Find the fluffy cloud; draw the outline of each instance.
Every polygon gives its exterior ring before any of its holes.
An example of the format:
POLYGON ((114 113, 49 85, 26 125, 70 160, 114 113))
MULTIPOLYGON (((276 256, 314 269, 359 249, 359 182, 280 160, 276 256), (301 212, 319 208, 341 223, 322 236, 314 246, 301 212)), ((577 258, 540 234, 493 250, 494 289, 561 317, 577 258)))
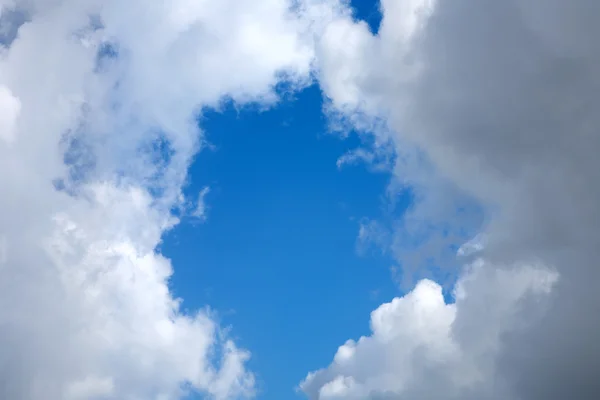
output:
MULTIPOLYGON (((410 162, 397 164, 398 179, 415 186, 429 200, 419 203, 415 215, 437 223, 451 216, 457 195, 472 197, 484 207, 487 219, 482 229, 487 242, 480 254, 484 278, 474 278, 454 306, 444 306, 438 296, 435 308, 442 318, 454 308, 457 315, 449 327, 440 328, 434 318, 425 318, 418 305, 389 319, 403 340, 384 341, 376 328, 371 337, 346 347, 354 354, 343 362, 338 355, 330 367, 309 377, 303 387, 312 398, 331 398, 337 393, 343 398, 505 398, 531 400, 566 398, 594 399, 600 391, 595 374, 600 356, 596 342, 600 329, 597 318, 598 290, 599 169, 597 154, 600 144, 597 89, 600 82, 600 53, 594 40, 600 5, 592 1, 424 1, 382 0, 381 5, 384 18, 378 35, 371 35, 365 24, 343 17, 328 25, 318 48, 321 85, 336 110, 352 121, 384 117, 389 129, 378 133, 396 143, 396 152, 410 162), (551 290, 515 297, 512 289, 525 285, 530 277, 525 272, 532 264, 542 274, 558 277, 551 290), (413 326, 423 323, 442 336, 432 344, 414 346, 421 338, 413 326), (501 320, 503 334, 489 338, 489 316, 501 312, 515 317, 501 320), (435 172, 423 172, 421 160, 406 151, 406 142, 420 150, 435 172), (461 362, 446 353, 448 328, 461 362), (468 380, 471 369, 481 374, 476 383, 456 382, 456 373, 468 380), (450 192, 439 191, 441 181, 451 186, 450 192), (489 299, 490 289, 499 298, 489 299)), ((421 285, 396 304, 411 304, 424 293, 421 285)), ((395 306, 386 306, 377 313, 388 313, 395 306)))
POLYGON ((446 304, 441 286, 430 280, 421 280, 411 292, 379 307, 371 315, 371 335, 355 341, 350 340, 340 347, 329 367, 309 374, 300 387, 312 399, 394 399, 398 398, 423 399, 495 399, 512 398, 506 388, 495 384, 494 363, 502 347, 502 336, 516 327, 523 329, 531 325, 531 321, 516 313, 514 308, 525 301, 534 301, 540 306, 557 281, 557 274, 535 265, 516 265, 509 268, 497 268, 478 258, 456 284, 454 295, 457 301, 446 304))
POLYGON ((196 118, 204 106, 217 106, 223 98, 267 104, 277 100, 273 88, 283 78, 298 86, 307 82, 314 54, 308 17, 319 2, 309 3, 294 13, 286 0, 188 1, 98 1, 26 0, 0 2, 0 188, 0 326, 0 343, 3 349, 0 359, 0 397, 14 400, 175 399, 194 389, 216 399, 250 397, 254 390, 253 375, 244 367, 250 353, 237 348, 208 309, 189 315, 181 312, 167 285, 173 267, 156 249, 163 233, 178 222, 171 212, 185 203, 181 191, 190 159, 203 145, 196 118))

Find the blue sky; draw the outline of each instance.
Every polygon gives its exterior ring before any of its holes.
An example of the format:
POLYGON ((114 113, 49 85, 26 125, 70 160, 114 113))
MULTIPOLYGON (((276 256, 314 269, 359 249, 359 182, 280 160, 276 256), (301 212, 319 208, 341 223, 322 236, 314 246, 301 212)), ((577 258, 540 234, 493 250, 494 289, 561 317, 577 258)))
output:
POLYGON ((195 309, 208 304, 216 309, 225 325, 231 325, 240 345, 253 351, 251 366, 258 374, 262 391, 260 398, 277 399, 294 396, 292 389, 308 370, 327 364, 333 350, 347 339, 349 333, 357 336, 368 333, 368 313, 379 304, 397 293, 389 271, 392 261, 375 250, 360 256, 356 250, 359 222, 362 217, 376 218, 381 215, 382 196, 389 178, 386 174, 373 174, 361 165, 337 169, 336 159, 361 143, 355 136, 345 140, 327 132, 326 122, 322 116, 320 91, 312 86, 298 95, 293 103, 286 102, 269 111, 258 113, 254 110, 238 111, 230 107, 221 113, 208 113, 202 124, 215 149, 202 152, 190 170, 191 182, 186 190, 192 198, 207 185, 212 189, 206 196, 207 218, 204 224, 189 218, 166 236, 162 249, 177 268, 171 284, 175 294, 185 299, 184 308, 195 309))
MULTIPOLYGON (((208 304, 217 311, 222 322, 232 327, 232 333, 240 346, 250 349, 253 355, 249 366, 258 376, 259 399, 272 400, 303 397, 293 389, 308 371, 327 365, 337 347, 351 336, 356 337, 369 333, 368 315, 376 306, 400 293, 389 272, 393 261, 376 250, 357 254, 357 237, 361 218, 381 218, 383 203, 382 197, 390 178, 388 174, 371 172, 362 164, 337 169, 336 160, 345 153, 362 144, 356 134, 344 139, 328 131, 319 87, 311 86, 267 111, 259 112, 254 109, 237 110, 231 104, 219 112, 207 112, 200 123, 214 149, 201 151, 190 171, 190 181, 185 193, 193 198, 207 185, 211 191, 206 195, 207 219, 203 223, 187 218, 164 238, 162 250, 172 261, 177 270, 170 283, 175 294, 184 299, 183 309, 193 310, 208 304)), ((376 1, 354 2, 358 17, 368 21, 375 30, 380 18, 376 1)))

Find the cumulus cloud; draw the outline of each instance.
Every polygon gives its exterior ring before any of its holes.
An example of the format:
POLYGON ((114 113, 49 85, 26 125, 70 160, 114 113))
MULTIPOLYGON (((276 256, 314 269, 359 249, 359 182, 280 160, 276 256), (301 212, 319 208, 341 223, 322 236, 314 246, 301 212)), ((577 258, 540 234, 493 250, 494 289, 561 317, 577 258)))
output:
POLYGON ((515 307, 525 301, 533 301, 540 306, 557 281, 557 274, 537 265, 515 265, 505 269, 490 265, 482 259, 476 259, 459 281, 454 290, 455 301, 447 304, 440 285, 431 280, 421 280, 410 293, 382 305, 371 314, 371 335, 348 341, 338 349, 331 366, 309 374, 299 387, 312 399, 440 399, 495 399, 512 398, 506 388, 496 384, 494 362, 502 348, 502 336, 516 327, 522 330, 531 325, 530 321, 515 313, 515 307))
POLYGON ((0 2, 0 186, 3 190, 0 199, 0 345, 0 397, 13 400, 70 399, 177 399, 192 389, 215 399, 250 397, 254 391, 254 377, 244 366, 250 353, 236 347, 220 326, 214 313, 207 309, 185 315, 167 285, 173 270, 170 262, 156 250, 163 234, 178 222, 171 211, 181 206, 181 191, 192 156, 203 146, 196 118, 204 107, 217 106, 223 98, 268 105, 277 100, 273 87, 284 78, 299 87, 309 81, 311 65, 314 55, 309 17, 319 2, 312 2, 294 13, 286 0, 188 1, 105 1, 19 0, 0 2))
MULTIPOLYGON (((448 328, 424 316, 417 305, 389 320, 401 334, 399 342, 381 340, 381 333, 374 328, 372 336, 348 347, 354 354, 343 361, 338 358, 326 369, 308 377, 302 388, 313 398, 450 398, 546 400, 566 398, 595 399, 600 391, 597 379, 600 355, 596 341, 600 328, 596 315, 600 298, 598 294, 599 169, 597 154, 600 144, 597 89, 599 84, 599 49, 594 39, 600 7, 595 1, 471 1, 381 0, 383 19, 379 33, 372 35, 364 23, 341 17, 328 25, 318 47, 320 82, 336 111, 349 119, 384 118, 389 128, 383 133, 396 143, 396 152, 410 162, 395 166, 399 181, 415 186, 424 197, 415 205, 418 226, 442 223, 451 217, 460 196, 475 199, 485 211, 485 223, 480 228, 486 243, 480 251, 481 273, 464 272, 461 279, 474 276, 454 305, 444 305, 438 295, 436 311, 456 314, 448 328), (557 277, 551 289, 515 297, 514 288, 526 285, 532 265, 541 274, 557 277), (443 336, 429 343, 412 346, 420 337, 413 326, 423 323, 443 336), (513 317, 498 319, 502 324, 490 338, 489 317, 498 313, 513 317), (449 340, 459 358, 445 351, 449 340), (420 152, 407 152, 405 142, 420 152)), ((391 304, 409 304, 424 293, 421 284, 402 300, 391 304)), ((409 240, 402 225, 398 237, 409 240)))

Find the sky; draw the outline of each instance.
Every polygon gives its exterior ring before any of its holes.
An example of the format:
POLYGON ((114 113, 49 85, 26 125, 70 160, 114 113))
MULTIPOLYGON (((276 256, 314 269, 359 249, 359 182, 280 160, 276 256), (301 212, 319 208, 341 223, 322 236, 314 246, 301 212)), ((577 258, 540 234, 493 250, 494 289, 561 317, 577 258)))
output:
POLYGON ((99 0, 0 0, 0 348, 0 398, 19 400, 247 400, 251 399, 364 400, 593 400, 599 397, 598 243, 600 190, 598 97, 600 53, 596 42, 600 4, 590 0, 457 0, 450 2, 435 0, 172 0, 168 2, 99 0))
POLYGON ((211 188, 204 198, 206 219, 202 222, 192 216, 166 235, 161 249, 178 267, 171 281, 172 292, 184 299, 184 307, 193 309, 209 305, 217 311, 221 322, 232 327, 232 332, 245 347, 254 349, 250 364, 256 370, 262 392, 258 397, 268 399, 295 398, 294 388, 309 368, 327 363, 333 349, 351 332, 355 337, 368 333, 368 322, 356 318, 357 314, 368 315, 381 301, 399 292, 390 272, 393 260, 375 248, 360 253, 358 235, 362 219, 381 217, 384 205, 382 197, 390 174, 370 172, 362 165, 337 168, 336 161, 348 151, 362 144, 355 136, 344 140, 329 131, 321 113, 321 96, 318 87, 311 87, 273 109, 259 113, 252 110, 238 111, 231 107, 219 113, 210 113, 200 122, 214 148, 201 153, 190 168, 190 182, 185 191, 193 198, 206 187, 211 188), (282 359, 291 361, 284 370, 278 365, 282 359), (318 340, 305 340, 318 335, 318 340))

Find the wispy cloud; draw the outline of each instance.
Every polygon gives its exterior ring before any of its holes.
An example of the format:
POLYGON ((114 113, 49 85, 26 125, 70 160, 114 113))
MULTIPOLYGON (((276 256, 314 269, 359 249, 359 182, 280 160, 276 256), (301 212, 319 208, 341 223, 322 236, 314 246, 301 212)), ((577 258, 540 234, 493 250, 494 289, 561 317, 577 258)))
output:
POLYGON ((206 203, 206 197, 210 192, 210 187, 206 186, 207 187, 202 188, 198 195, 198 198, 196 202, 195 207, 191 215, 196 218, 202 222, 205 222, 207 218, 208 207, 206 203))

